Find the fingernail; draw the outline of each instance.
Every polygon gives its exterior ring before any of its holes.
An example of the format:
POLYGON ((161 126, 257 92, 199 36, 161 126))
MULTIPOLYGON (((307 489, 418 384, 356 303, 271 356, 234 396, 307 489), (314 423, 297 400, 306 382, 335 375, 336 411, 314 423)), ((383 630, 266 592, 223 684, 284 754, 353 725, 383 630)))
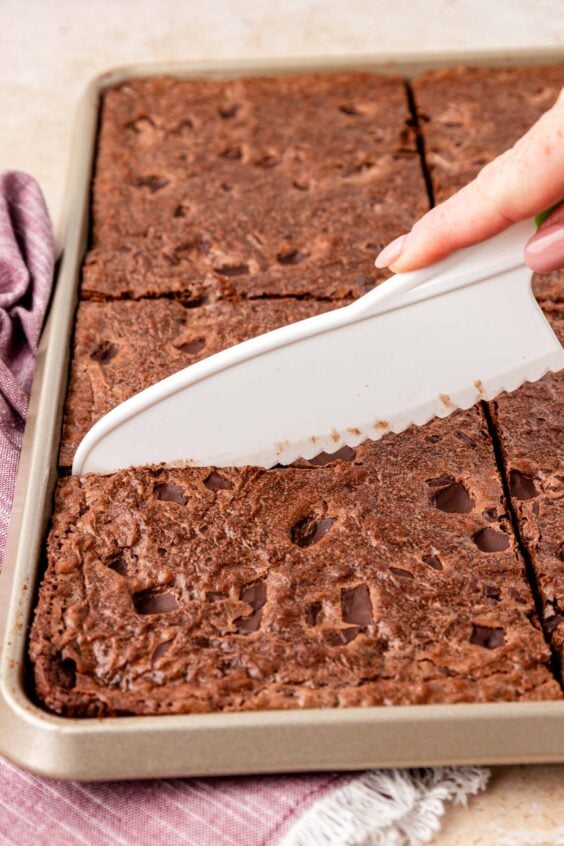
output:
POLYGON ((555 223, 544 226, 530 239, 525 248, 525 259, 530 268, 537 272, 550 272, 564 267, 564 223, 555 223))
POLYGON ((376 258, 375 262, 375 266, 380 269, 388 267, 398 259, 404 248, 408 235, 404 234, 396 238, 381 251, 376 258))

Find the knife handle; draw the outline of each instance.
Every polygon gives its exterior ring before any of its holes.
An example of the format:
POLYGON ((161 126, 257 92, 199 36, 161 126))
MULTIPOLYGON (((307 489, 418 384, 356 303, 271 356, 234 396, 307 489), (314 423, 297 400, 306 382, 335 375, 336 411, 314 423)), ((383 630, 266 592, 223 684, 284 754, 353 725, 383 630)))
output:
POLYGON ((546 209, 535 216, 535 224, 537 229, 541 226, 544 221, 561 205, 564 203, 564 199, 561 199, 546 209))
POLYGON ((354 314, 356 319, 362 319, 427 298, 444 294, 450 291, 497 276, 521 266, 525 269, 524 251, 526 243, 536 230, 532 219, 513 225, 489 239, 451 254, 437 263, 415 271, 396 274, 347 307, 349 314, 354 314))

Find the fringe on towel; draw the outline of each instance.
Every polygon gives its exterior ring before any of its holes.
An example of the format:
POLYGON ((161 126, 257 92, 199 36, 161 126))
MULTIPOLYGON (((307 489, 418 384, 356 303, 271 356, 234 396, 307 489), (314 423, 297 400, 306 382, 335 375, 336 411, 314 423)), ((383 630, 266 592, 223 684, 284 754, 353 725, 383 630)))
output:
POLYGON ((370 771, 351 779, 347 784, 334 790, 314 804, 286 833, 278 846, 417 846, 428 843, 440 828, 440 821, 448 801, 465 805, 468 797, 484 789, 490 776, 489 770, 479 767, 440 767, 432 769, 370 771))

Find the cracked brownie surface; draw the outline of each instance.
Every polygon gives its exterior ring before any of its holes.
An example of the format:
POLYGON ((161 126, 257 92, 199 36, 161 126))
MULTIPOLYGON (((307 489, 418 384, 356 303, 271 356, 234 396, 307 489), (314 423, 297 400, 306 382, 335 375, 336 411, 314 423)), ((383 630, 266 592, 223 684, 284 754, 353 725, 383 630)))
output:
POLYGON ((302 468, 225 470, 143 468, 105 476, 61 479, 48 547, 48 566, 30 640, 38 694, 52 710, 69 715, 182 713, 200 711, 559 698, 560 690, 548 667, 549 653, 535 618, 533 602, 507 517, 489 438, 479 409, 474 409, 347 452, 341 460, 321 466, 304 461, 302 468))

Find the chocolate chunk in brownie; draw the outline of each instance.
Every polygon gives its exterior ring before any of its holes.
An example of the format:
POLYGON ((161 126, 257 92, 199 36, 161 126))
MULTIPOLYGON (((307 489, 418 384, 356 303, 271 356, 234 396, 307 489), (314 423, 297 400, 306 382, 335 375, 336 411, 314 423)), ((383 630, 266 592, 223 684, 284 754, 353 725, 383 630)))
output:
POLYGON ((82 292, 86 298, 138 297, 174 293, 186 299, 226 296, 305 295, 336 298, 361 295, 387 276, 373 267, 374 256, 387 241, 409 228, 428 203, 415 143, 403 80, 369 74, 333 74, 223 81, 156 79, 134 81, 109 90, 104 97, 94 189, 93 225, 94 245, 85 265, 82 292))
POLYGON ((201 359, 249 338, 336 307, 345 303, 286 300, 265 300, 215 303, 192 309, 170 299, 136 301, 84 302, 78 306, 70 378, 66 401, 60 458, 60 465, 70 465, 79 443, 94 422, 117 405, 153 383, 201 359))
MULTIPOLYGON (((513 145, 556 100, 564 84, 564 64, 552 66, 505 69, 477 69, 461 68, 432 71, 415 80, 413 86, 421 130, 424 136, 426 161, 430 172, 435 201, 440 203, 474 178, 482 167, 513 145)), ((564 273, 556 271, 550 274, 535 274, 533 284, 535 294, 539 300, 561 301, 564 294, 564 273)))
POLYGON ((333 463, 284 469, 141 468, 106 476, 71 477, 60 480, 48 546, 48 567, 40 592, 30 646, 38 696, 53 711, 72 716, 167 713, 444 702, 499 701, 560 698, 560 689, 547 667, 549 658, 505 508, 490 441, 478 408, 362 446, 333 463), (486 545, 478 540, 485 531, 492 535, 486 545))
MULTIPOLYGON (((562 373, 548 375, 534 383, 525 383, 517 392, 499 397, 491 406, 501 442, 511 500, 519 521, 521 532, 529 553, 535 573, 542 605, 545 628, 561 661, 564 657, 564 535, 562 529, 562 495, 564 491, 564 430, 564 377, 562 373)), ((560 340, 564 343, 564 306, 546 307, 546 314, 560 340)))

